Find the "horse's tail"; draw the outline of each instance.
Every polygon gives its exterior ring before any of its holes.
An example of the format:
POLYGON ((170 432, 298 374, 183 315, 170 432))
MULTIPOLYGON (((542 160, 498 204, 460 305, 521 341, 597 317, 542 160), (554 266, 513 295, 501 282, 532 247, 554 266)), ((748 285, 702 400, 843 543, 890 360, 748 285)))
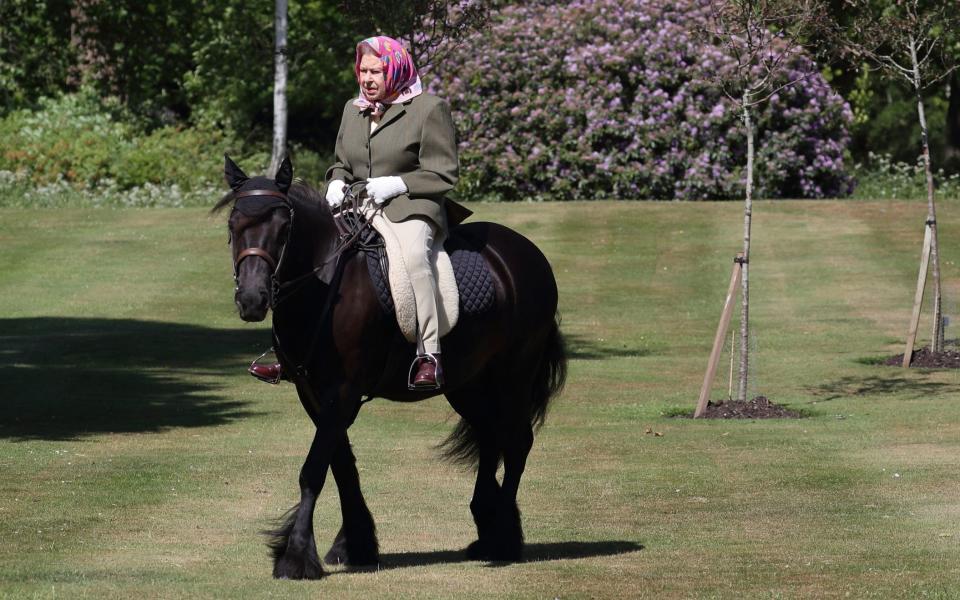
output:
POLYGON ((437 447, 440 451, 442 457, 450 462, 470 467, 474 467, 479 463, 480 441, 475 428, 471 426, 467 420, 460 418, 453 431, 437 447))
POLYGON ((560 317, 558 313, 547 338, 538 371, 533 383, 531 422, 535 430, 542 426, 545 419, 550 400, 562 390, 565 384, 567 375, 567 355, 565 342, 559 328, 560 317))
MULTIPOLYGON (((549 404, 552 398, 558 394, 564 386, 567 374, 567 355, 565 343, 559 328, 559 313, 551 325, 532 386, 530 420, 535 431, 544 423, 549 404)), ((480 442, 478 431, 469 422, 461 418, 449 436, 438 446, 444 458, 452 462, 475 467, 479 462, 480 442)))

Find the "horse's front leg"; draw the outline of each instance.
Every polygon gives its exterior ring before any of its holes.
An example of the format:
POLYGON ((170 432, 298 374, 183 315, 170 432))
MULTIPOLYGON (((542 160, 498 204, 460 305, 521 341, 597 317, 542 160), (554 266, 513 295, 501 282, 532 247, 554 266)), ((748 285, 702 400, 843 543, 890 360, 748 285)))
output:
POLYGON ((334 449, 337 443, 346 433, 342 430, 318 427, 308 454, 301 470, 299 479, 301 495, 300 502, 290 511, 281 527, 275 531, 267 532, 273 539, 269 543, 274 559, 273 577, 283 579, 319 579, 325 574, 319 560, 315 542, 313 527, 313 514, 317 498, 323 486, 334 449))
POLYGON ((352 451, 347 435, 345 431, 334 451, 331 466, 338 490, 343 520, 342 526, 324 560, 329 564, 346 564, 352 566, 377 565, 379 559, 378 544, 374 522, 361 491, 355 456, 352 451))

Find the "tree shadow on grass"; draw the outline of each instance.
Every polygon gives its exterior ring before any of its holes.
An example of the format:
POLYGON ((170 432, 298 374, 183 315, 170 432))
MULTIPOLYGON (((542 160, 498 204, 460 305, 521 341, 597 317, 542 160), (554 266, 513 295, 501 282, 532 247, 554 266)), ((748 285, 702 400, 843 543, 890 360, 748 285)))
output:
POLYGON ((808 387, 807 391, 816 397, 810 403, 825 402, 850 397, 891 394, 901 394, 908 398, 922 398, 937 394, 955 394, 960 392, 960 385, 934 381, 924 381, 900 376, 882 377, 878 376, 860 377, 847 376, 821 385, 808 387))
MULTIPOLYGON (((528 544, 524 545, 524 559, 520 562, 524 563, 611 556, 644 550, 644 545, 631 541, 613 541, 575 542, 561 542, 528 544)), ((428 552, 387 553, 380 555, 380 563, 377 567, 348 569, 350 572, 384 570, 444 564, 453 564, 473 561, 467 557, 464 550, 443 550, 428 552)), ((489 562, 487 566, 498 567, 513 564, 506 562, 489 562)))
POLYGON ((256 414, 244 408, 248 403, 227 399, 217 392, 220 386, 209 379, 225 373, 236 372, 270 340, 262 330, 216 329, 193 325, 135 320, 38 317, 0 320, 0 439, 23 440, 71 440, 102 433, 156 432, 175 427, 200 427, 220 425, 256 414))
POLYGON ((567 354, 570 359, 583 360, 600 360, 608 358, 643 357, 653 354, 650 349, 627 345, 614 340, 601 341, 597 339, 575 334, 564 334, 564 341, 566 346, 567 354))

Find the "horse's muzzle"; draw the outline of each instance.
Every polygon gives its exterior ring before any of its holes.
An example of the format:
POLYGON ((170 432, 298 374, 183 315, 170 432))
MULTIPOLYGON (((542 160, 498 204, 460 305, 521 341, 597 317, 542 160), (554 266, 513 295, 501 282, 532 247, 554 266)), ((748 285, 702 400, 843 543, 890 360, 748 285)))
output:
POLYGON ((240 318, 247 322, 259 322, 265 320, 269 306, 269 294, 266 288, 247 289, 241 288, 237 290, 235 297, 235 302, 238 308, 240 318))

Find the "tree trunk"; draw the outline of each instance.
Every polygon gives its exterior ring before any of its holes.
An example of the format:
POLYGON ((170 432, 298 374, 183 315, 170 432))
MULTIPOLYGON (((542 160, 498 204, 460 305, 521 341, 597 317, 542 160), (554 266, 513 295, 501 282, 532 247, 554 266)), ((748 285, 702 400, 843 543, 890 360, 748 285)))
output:
POLYGON ((742 99, 742 118, 744 123, 747 142, 747 163, 745 193, 744 224, 744 239, 741 278, 742 293, 740 327, 740 355, 738 401, 746 401, 747 391, 749 356, 749 267, 752 211, 753 170, 754 162, 754 135, 752 122, 750 114, 750 97, 749 90, 744 92, 742 99))
POLYGON ((108 59, 97 42, 99 31, 98 23, 91 15, 102 0, 76 0, 70 8, 71 25, 70 30, 70 43, 76 56, 76 62, 69 67, 66 84, 73 88, 79 88, 84 82, 106 78, 112 75, 112 70, 108 63, 108 59))
POLYGON ((271 160, 268 172, 268 177, 274 177, 285 155, 287 136, 287 100, 286 93, 288 66, 287 54, 288 6, 287 0, 275 0, 275 74, 273 103, 274 107, 273 139, 271 160))
POLYGON ((928 131, 921 91, 919 68, 915 41, 911 36, 910 41, 910 50, 913 73, 913 82, 917 100, 917 109, 921 130, 922 152, 927 188, 927 195, 928 209, 927 222, 931 228, 931 257, 934 292, 933 296, 933 322, 931 344, 931 352, 935 353, 943 351, 943 330, 941 286, 940 276, 939 253, 933 180, 928 138, 928 131))

